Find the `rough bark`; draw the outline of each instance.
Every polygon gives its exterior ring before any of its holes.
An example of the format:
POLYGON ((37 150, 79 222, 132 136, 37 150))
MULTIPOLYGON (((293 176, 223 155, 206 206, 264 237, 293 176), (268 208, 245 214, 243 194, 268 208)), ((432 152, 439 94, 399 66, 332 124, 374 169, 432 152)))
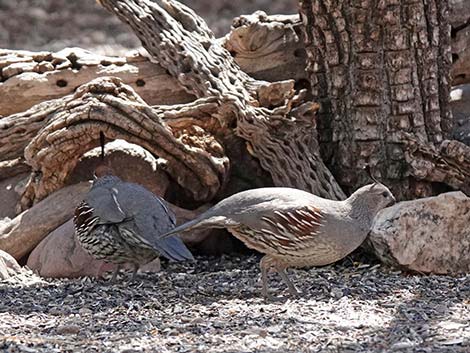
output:
POLYGON ((449 18, 451 22, 452 29, 451 33, 452 43, 452 59, 453 63, 452 68, 453 85, 457 85, 461 84, 470 83, 470 1, 466 0, 449 0, 450 9, 449 18))
POLYGON ((148 104, 153 105, 184 103, 192 101, 194 97, 185 92, 172 77, 171 78, 160 65, 152 63, 146 58, 135 52, 131 52, 125 57, 115 57, 98 55, 80 48, 68 48, 56 53, 50 52, 35 52, 0 49, 0 115, 5 116, 24 111, 41 102, 62 97, 71 94, 80 86, 98 77, 114 76, 119 78, 126 84, 130 85, 148 104))
POLYGON ((212 99, 204 99, 185 105, 150 107, 128 86, 124 85, 116 78, 100 78, 80 87, 74 95, 42 103, 23 113, 13 115, 0 120, 0 154, 4 160, 15 160, 23 154, 26 162, 32 169, 32 173, 21 201, 22 211, 61 187, 81 156, 86 152, 99 145, 99 131, 103 131, 108 138, 114 139, 120 138, 139 145, 167 161, 166 168, 178 183, 190 191, 196 200, 206 200, 212 198, 224 182, 228 169, 228 162, 222 147, 210 133, 217 125, 217 117, 224 108, 212 99), (163 122, 163 118, 172 124, 173 130, 163 122))
MULTIPOLYGON (((306 45, 309 58, 313 96, 322 104, 322 111, 319 117, 319 133, 323 157, 341 184, 352 189, 366 182, 368 177, 361 169, 366 164, 370 165, 374 175, 389 184, 401 200, 436 193, 432 181, 443 180, 454 188, 464 188, 469 175, 467 153, 457 157, 450 153, 438 155, 414 153, 418 144, 420 150, 447 151, 447 147, 455 144, 444 140, 450 136, 452 125, 452 118, 449 107, 450 71, 450 31, 447 1, 416 2, 389 0, 377 2, 370 0, 359 1, 301 0, 301 13, 306 30, 306 45), (426 174, 420 168, 427 164, 439 164, 441 159, 452 169, 446 173, 441 169, 426 168, 426 174)), ((466 146, 458 146, 463 150, 467 150, 466 146)))

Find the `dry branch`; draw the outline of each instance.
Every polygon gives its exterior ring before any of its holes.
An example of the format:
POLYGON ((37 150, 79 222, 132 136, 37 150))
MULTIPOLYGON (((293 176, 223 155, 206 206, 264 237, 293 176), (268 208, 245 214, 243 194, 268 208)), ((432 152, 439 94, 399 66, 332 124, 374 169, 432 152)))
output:
POLYGON ((115 139, 120 138, 144 147, 150 152, 168 161, 166 168, 177 182, 191 191, 196 200, 210 199, 224 182, 228 167, 228 160, 225 156, 222 146, 202 127, 207 125, 209 129, 214 126, 213 116, 218 117, 220 106, 213 100, 205 99, 185 105, 150 107, 128 86, 124 85, 116 78, 100 78, 80 87, 74 95, 40 104, 21 114, 16 114, 0 120, 0 153, 3 158, 17 158, 23 151, 27 163, 31 166, 33 171, 21 201, 21 209, 24 210, 64 185, 64 181, 79 159, 85 152, 97 146, 99 131, 103 131, 108 138, 115 139), (172 131, 162 120, 173 120, 178 127, 172 131), (196 119, 207 120, 195 124, 196 119))
POLYGON ((43 101, 59 98, 72 93, 80 86, 98 77, 115 76, 120 78, 125 84, 129 84, 148 104, 153 105, 184 103, 194 100, 194 96, 188 94, 180 86, 160 65, 152 63, 146 58, 136 53, 130 53, 125 57, 115 57, 98 55, 79 48, 68 48, 56 53, 48 52, 35 52, 12 50, 0 50, 0 115, 6 116, 26 110, 43 101))
POLYGON ((301 188, 323 196, 335 199, 343 198, 344 194, 319 156, 315 130, 315 113, 318 107, 310 103, 302 103, 302 94, 294 95, 294 80, 279 86, 283 92, 279 95, 282 99, 279 106, 262 107, 258 95, 262 82, 256 81, 243 72, 235 62, 229 52, 216 42, 212 33, 201 18, 188 8, 175 1, 138 1, 100 0, 101 4, 129 25, 141 40, 146 50, 153 57, 174 76, 187 91, 197 97, 214 97, 225 105, 236 117, 238 135, 250 143, 250 150, 259 160, 264 169, 270 172, 275 184, 301 188))

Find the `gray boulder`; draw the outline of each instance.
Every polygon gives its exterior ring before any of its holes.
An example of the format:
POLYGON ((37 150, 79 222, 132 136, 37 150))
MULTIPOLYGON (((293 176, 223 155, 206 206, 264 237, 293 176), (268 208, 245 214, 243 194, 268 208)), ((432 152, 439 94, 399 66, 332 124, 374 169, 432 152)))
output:
POLYGON ((6 252, 2 250, 0 250, 0 280, 4 280, 10 277, 12 277, 18 274, 22 271, 22 268, 12 256, 6 252))
POLYGON ((377 216, 368 239, 368 246, 372 247, 374 252, 383 262, 409 270, 427 273, 446 274, 470 272, 470 198, 461 192, 449 192, 438 196, 410 201, 401 202, 380 212, 377 216))

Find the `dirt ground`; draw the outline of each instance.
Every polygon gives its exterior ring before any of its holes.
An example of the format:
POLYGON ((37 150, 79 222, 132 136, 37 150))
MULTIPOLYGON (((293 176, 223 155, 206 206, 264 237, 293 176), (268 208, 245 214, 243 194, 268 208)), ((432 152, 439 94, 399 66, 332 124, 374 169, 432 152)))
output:
MULTIPOLYGON (((0 284, 0 351, 9 352, 240 352, 387 352, 458 353, 470 352, 470 276, 436 276, 408 275, 379 265, 365 264, 347 259, 338 264, 310 270, 292 270, 289 274, 304 295, 299 298, 287 298, 278 302, 265 302, 260 296, 258 257, 233 255, 214 258, 198 257, 196 263, 169 265, 157 274, 140 274, 137 282, 129 285, 122 278, 120 283, 112 285, 96 280, 43 280, 29 273, 0 284)), ((274 273, 270 279, 271 290, 278 295, 285 295, 285 287, 274 273)))

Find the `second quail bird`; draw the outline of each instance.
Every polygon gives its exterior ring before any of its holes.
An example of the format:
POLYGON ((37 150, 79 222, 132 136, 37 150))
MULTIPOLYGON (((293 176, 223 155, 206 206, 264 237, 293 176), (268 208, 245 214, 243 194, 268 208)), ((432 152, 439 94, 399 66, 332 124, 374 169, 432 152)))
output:
MULTIPOLYGON (((140 185, 123 181, 118 177, 114 175, 112 169, 103 164, 96 169, 95 174, 97 178, 85 198, 75 210, 74 223, 77 238, 84 250, 97 259, 116 264, 118 264, 111 280, 114 283, 121 264, 129 263, 135 266, 131 281, 133 280, 139 267, 151 261, 157 257, 162 256, 172 261, 193 260, 193 256, 177 235, 162 239, 158 236, 175 228, 175 216, 160 198, 140 185)), ((104 156, 104 138, 102 134, 102 159, 104 156)))
POLYGON ((364 241, 379 210, 396 201, 389 189, 378 181, 360 188, 344 201, 336 201, 322 198, 298 189, 277 187, 253 189, 235 194, 221 201, 195 219, 177 227, 167 233, 163 237, 176 233, 207 228, 226 228, 249 247, 265 254, 260 263, 262 278, 262 294, 269 299, 274 299, 268 292, 267 279, 267 271, 272 268, 277 271, 288 287, 291 294, 295 295, 299 293, 286 274, 286 269, 290 267, 305 267, 326 265, 342 259, 358 247, 364 241))

